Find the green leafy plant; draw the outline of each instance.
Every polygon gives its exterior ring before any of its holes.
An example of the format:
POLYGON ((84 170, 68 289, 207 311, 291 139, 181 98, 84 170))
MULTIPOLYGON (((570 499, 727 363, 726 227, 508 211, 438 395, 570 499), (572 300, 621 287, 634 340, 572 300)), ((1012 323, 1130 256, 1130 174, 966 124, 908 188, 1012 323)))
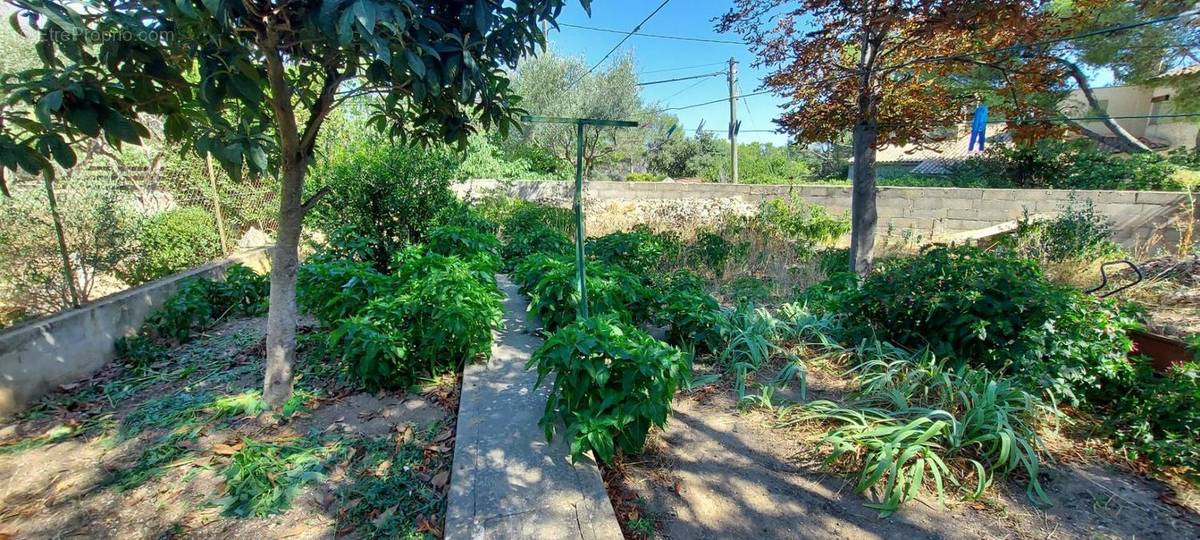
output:
POLYGON ((214 218, 207 210, 193 207, 169 210, 153 216, 142 225, 138 233, 139 254, 128 277, 129 283, 142 283, 163 277, 214 260, 221 255, 220 243, 214 218))
POLYGON ((233 264, 226 269, 223 281, 219 282, 216 293, 218 297, 215 301, 222 306, 226 306, 243 315, 250 316, 258 316, 266 314, 268 306, 270 284, 268 276, 256 272, 240 264, 233 264))
MULTIPOLYGON (((652 292, 644 286, 642 278, 621 268, 589 262, 586 267, 586 274, 590 314, 611 313, 616 315, 623 321, 630 324, 638 324, 647 320, 653 307, 652 292)), ((530 300, 529 311, 539 317, 544 328, 549 332, 553 332, 574 321, 577 317, 579 297, 576 269, 572 263, 563 264, 546 262, 546 272, 538 276, 532 286, 527 289, 530 300)), ((522 279, 530 277, 522 274, 522 279)))
POLYGON ((722 275, 728 262, 734 254, 734 247, 729 240, 715 231, 709 230, 702 230, 697 233, 696 237, 688 249, 688 262, 695 267, 699 267, 716 276, 722 275))
POLYGON ((655 233, 643 225, 639 225, 629 232, 617 232, 587 240, 587 252, 591 258, 607 264, 619 266, 637 274, 647 274, 659 266, 666 255, 679 252, 682 247, 678 237, 663 233, 655 233))
POLYGON ((767 280, 753 276, 740 276, 724 286, 723 292, 729 300, 736 304, 747 303, 762 304, 768 302, 772 296, 771 285, 767 280))
POLYGON ((656 309, 655 322, 668 326, 666 341, 671 344, 684 349, 690 348, 699 354, 715 350, 721 338, 719 328, 723 318, 719 304, 705 289, 699 278, 689 272, 683 271, 670 275, 665 290, 660 291, 661 299, 656 309))
POLYGON ((454 161, 447 152, 379 141, 370 141, 365 144, 347 145, 313 170, 311 189, 328 188, 328 193, 310 214, 310 218, 317 227, 326 231, 342 230, 351 232, 366 243, 363 255, 379 272, 387 272, 392 253, 407 243, 424 241, 434 218, 444 209, 456 203, 449 187, 454 174, 454 161))
POLYGON ((757 309, 751 304, 741 304, 735 309, 722 311, 717 326, 720 336, 718 362, 726 369, 732 372, 735 378, 735 388, 739 396, 744 396, 748 375, 756 371, 770 359, 777 337, 777 322, 771 314, 764 309, 757 309))
POLYGON ((949 487, 959 488, 968 498, 979 498, 994 481, 1018 471, 1025 473, 1030 499, 1040 503, 1049 502, 1038 480, 1040 444, 1035 427, 1037 418, 1048 410, 1039 400, 1016 385, 982 370, 967 367, 951 368, 926 350, 911 354, 888 344, 877 344, 851 373, 862 386, 850 396, 849 406, 821 400, 783 410, 782 425, 815 420, 833 424, 824 441, 832 448, 825 464, 845 461, 859 472, 855 490, 861 493, 878 487, 881 500, 867 505, 880 510, 880 516, 890 515, 931 485, 940 501, 949 487))
POLYGON ((328 336, 328 348, 339 352, 348 375, 370 388, 404 388, 425 377, 453 370, 465 362, 490 353, 493 330, 501 319, 500 296, 494 281, 483 279, 477 271, 457 257, 427 252, 408 256, 397 271, 398 276, 392 290, 373 298, 352 317, 342 320, 328 336))
POLYGON ((1200 484, 1200 442, 1195 435, 1200 429, 1200 359, 1195 361, 1173 366, 1165 373, 1157 373, 1145 359, 1139 362, 1136 370, 1128 379, 1109 386, 1104 396, 1092 396, 1091 403, 1104 419, 1104 425, 1112 435, 1116 447, 1134 459, 1143 458, 1159 470, 1174 466, 1190 481, 1200 484))
POLYGON ((689 368, 683 353, 608 314, 591 317, 564 327, 549 338, 531 357, 528 366, 538 368, 537 388, 554 376, 544 415, 539 423, 552 441, 559 419, 566 426, 562 435, 570 442, 572 460, 578 460, 585 452, 592 451, 599 460, 611 463, 618 448, 628 454, 641 453, 650 428, 665 425, 676 389, 687 376, 689 368))
POLYGON ((176 292, 166 300, 160 308, 147 318, 142 329, 151 331, 152 336, 174 339, 179 342, 188 341, 195 330, 211 324, 215 317, 219 314, 213 300, 217 293, 217 283, 205 278, 191 277, 180 281, 176 292))
POLYGON ((547 227, 567 237, 574 237, 574 214, 570 209, 534 203, 518 199, 508 200, 501 221, 501 234, 505 241, 511 236, 540 227, 547 227))
POLYGON ((300 266, 297 278, 297 298, 300 306, 327 327, 331 327, 340 321, 353 316, 372 299, 394 289, 398 284, 395 278, 378 272, 370 263, 345 260, 326 262, 309 262, 300 266))
POLYGON ((125 336, 117 340, 115 344, 116 354, 123 364, 137 372, 144 372, 154 365, 165 361, 170 357, 167 349, 142 334, 133 336, 125 336))
POLYGON ((1071 198, 1056 218, 1042 220, 1032 219, 1027 215, 1020 221, 1015 232, 1001 241, 1002 246, 1013 251, 1021 256, 1052 263, 1074 260, 1093 261, 1114 256, 1121 252, 1121 248, 1112 241, 1113 227, 1111 220, 1097 211, 1090 199, 1079 200, 1071 198))
POLYGON ((571 253, 573 249, 573 242, 561 233, 549 227, 542 225, 537 225, 524 230, 514 231, 506 235, 502 250, 502 254, 505 270, 511 272, 520 261, 531 255, 538 254, 554 256, 565 256, 571 253))
POLYGON ((494 235, 464 226, 440 226, 429 230, 427 244, 434 253, 450 256, 458 256, 465 260, 473 261, 474 266, 493 274, 500 269, 500 244, 494 235))
POLYGON ((1131 368, 1125 357, 1132 344, 1124 332, 1136 323, 1114 304, 1047 281, 1034 261, 968 247, 939 247, 924 251, 921 255, 892 263, 883 271, 869 276, 861 285, 840 295, 841 307, 852 330, 861 337, 875 336, 910 349, 929 348, 937 355, 1009 375, 1033 387, 1043 387, 1056 398, 1077 402, 1089 392, 1099 389, 1105 381, 1121 376, 1131 368))
POLYGON ((798 198, 779 198, 767 200, 760 204, 759 212, 749 220, 749 225, 761 234, 790 242, 803 253, 810 253, 817 247, 831 245, 851 229, 848 217, 833 217, 822 206, 809 204, 798 198))

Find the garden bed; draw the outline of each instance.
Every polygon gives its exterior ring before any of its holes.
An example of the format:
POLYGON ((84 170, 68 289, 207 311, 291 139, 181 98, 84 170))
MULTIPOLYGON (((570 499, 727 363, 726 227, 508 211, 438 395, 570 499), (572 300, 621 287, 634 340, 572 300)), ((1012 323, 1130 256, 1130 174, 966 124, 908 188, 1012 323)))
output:
MULTIPOLYGON (((168 358, 139 374, 115 362, 90 381, 67 386, 25 414, 0 425, 0 534, 24 538, 75 536, 190 537, 252 537, 413 536, 440 531, 444 514, 458 395, 458 376, 446 375, 411 391, 365 393, 337 381, 336 368, 302 344, 297 366, 300 373, 296 396, 281 419, 264 413, 260 397, 264 317, 230 319, 170 352, 168 358)), ((301 334, 301 344, 320 334, 301 334)), ((316 330, 310 323, 301 332, 316 330)))
MULTIPOLYGON (((1003 482, 974 502, 949 496, 945 508, 933 497, 923 495, 889 518, 879 518, 878 511, 864 505, 877 500, 854 493, 854 477, 822 467, 821 439, 825 430, 806 426, 778 429, 776 414, 762 408, 739 408, 729 378, 676 397, 673 415, 665 430, 648 445, 646 453, 629 459, 608 473, 610 490, 630 538, 653 536, 668 538, 874 538, 1095 537, 1183 538, 1200 536, 1200 514, 1177 506, 1183 503, 1168 486, 1122 471, 1101 456, 1078 451, 1080 441, 1063 441, 1064 453, 1054 452, 1057 463, 1043 465, 1042 485, 1054 503, 1049 506, 1034 505, 1016 482, 1003 482)), ((808 399, 838 399, 845 394, 845 378, 824 367, 808 372, 808 399)), ((782 390, 775 397, 776 405, 797 395, 782 390)))

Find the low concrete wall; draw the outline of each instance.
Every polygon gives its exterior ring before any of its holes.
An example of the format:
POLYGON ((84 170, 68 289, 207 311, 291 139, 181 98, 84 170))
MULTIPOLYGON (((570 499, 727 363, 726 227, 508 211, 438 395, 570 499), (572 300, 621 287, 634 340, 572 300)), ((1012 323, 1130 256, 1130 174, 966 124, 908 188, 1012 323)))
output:
POLYGON ((270 248, 259 248, 240 253, 230 258, 192 269, 105 297, 81 307, 22 324, 0 333, 0 416, 11 414, 60 385, 75 382, 91 376, 115 356, 115 343, 118 338, 136 333, 146 318, 175 292, 181 279, 193 276, 220 277, 231 264, 239 262, 260 272, 270 268, 270 248))
MULTIPOLYGON (((1178 227, 1182 225, 1189 202, 1186 194, 1177 192, 1089 191, 954 188, 880 187, 878 191, 879 234, 927 240, 944 237, 955 233, 980 229, 1022 217, 1026 213, 1053 213, 1063 208, 1071 197, 1091 200, 1098 211, 1114 221, 1117 241, 1130 248, 1174 248, 1179 240, 1178 227)), ((596 181, 585 184, 585 201, 735 199, 753 203, 772 198, 795 197, 837 212, 850 212, 850 186, 797 185, 693 184, 650 182, 612 182, 596 181)), ((521 181, 504 183, 493 180, 471 180, 457 185, 455 190, 462 195, 479 195, 501 187, 510 195, 530 200, 561 201, 572 197, 571 182, 521 181)))

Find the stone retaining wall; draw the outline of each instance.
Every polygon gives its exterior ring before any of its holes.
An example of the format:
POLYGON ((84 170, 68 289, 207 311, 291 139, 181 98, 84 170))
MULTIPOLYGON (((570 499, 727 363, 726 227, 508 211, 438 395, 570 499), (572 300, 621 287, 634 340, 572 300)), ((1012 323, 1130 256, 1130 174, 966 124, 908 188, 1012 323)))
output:
MULTIPOLYGON (((1131 249, 1174 249, 1179 240, 1179 229, 1187 220, 1188 194, 1176 192, 1092 191, 946 188, 880 187, 878 197, 879 231, 880 236, 906 236, 927 240, 984 228, 1020 218, 1026 213, 1054 213, 1062 209, 1072 197, 1092 200, 1097 210, 1113 220, 1119 242, 1131 249)), ((836 212, 850 212, 850 186, 795 185, 695 184, 651 182, 614 182, 596 181, 585 184, 585 201, 674 200, 686 205, 688 200, 707 199, 738 199, 751 203, 773 198, 793 196, 836 212)), ((493 180, 471 180, 457 185, 456 190, 463 195, 477 195, 499 188, 516 197, 549 202, 570 200, 572 183, 545 181, 500 182, 493 180)))

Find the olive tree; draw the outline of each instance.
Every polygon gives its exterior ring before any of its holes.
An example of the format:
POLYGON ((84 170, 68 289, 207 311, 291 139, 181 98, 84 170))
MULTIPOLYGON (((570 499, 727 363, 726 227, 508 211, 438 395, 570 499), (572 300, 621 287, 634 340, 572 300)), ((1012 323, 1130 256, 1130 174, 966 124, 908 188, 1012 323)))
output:
POLYGON ((10 19, 14 28, 37 32, 41 67, 6 78, 2 83, 7 97, 0 114, 0 167, 37 172, 50 169, 52 160, 67 169, 75 164, 74 142, 100 136, 112 146, 140 143, 150 135, 140 118, 162 116, 164 136, 202 155, 212 154, 232 176, 277 172, 279 179, 279 220, 271 274, 270 308, 267 325, 264 400, 277 407, 291 397, 297 313, 295 293, 299 241, 303 219, 323 193, 303 198, 305 178, 323 125, 332 110, 355 95, 376 94, 370 124, 407 140, 463 142, 481 128, 506 132, 522 115, 505 74, 544 41, 541 22, 555 22, 565 0, 471 0, 450 2, 433 0, 105 0, 8 0, 17 10, 10 19))

